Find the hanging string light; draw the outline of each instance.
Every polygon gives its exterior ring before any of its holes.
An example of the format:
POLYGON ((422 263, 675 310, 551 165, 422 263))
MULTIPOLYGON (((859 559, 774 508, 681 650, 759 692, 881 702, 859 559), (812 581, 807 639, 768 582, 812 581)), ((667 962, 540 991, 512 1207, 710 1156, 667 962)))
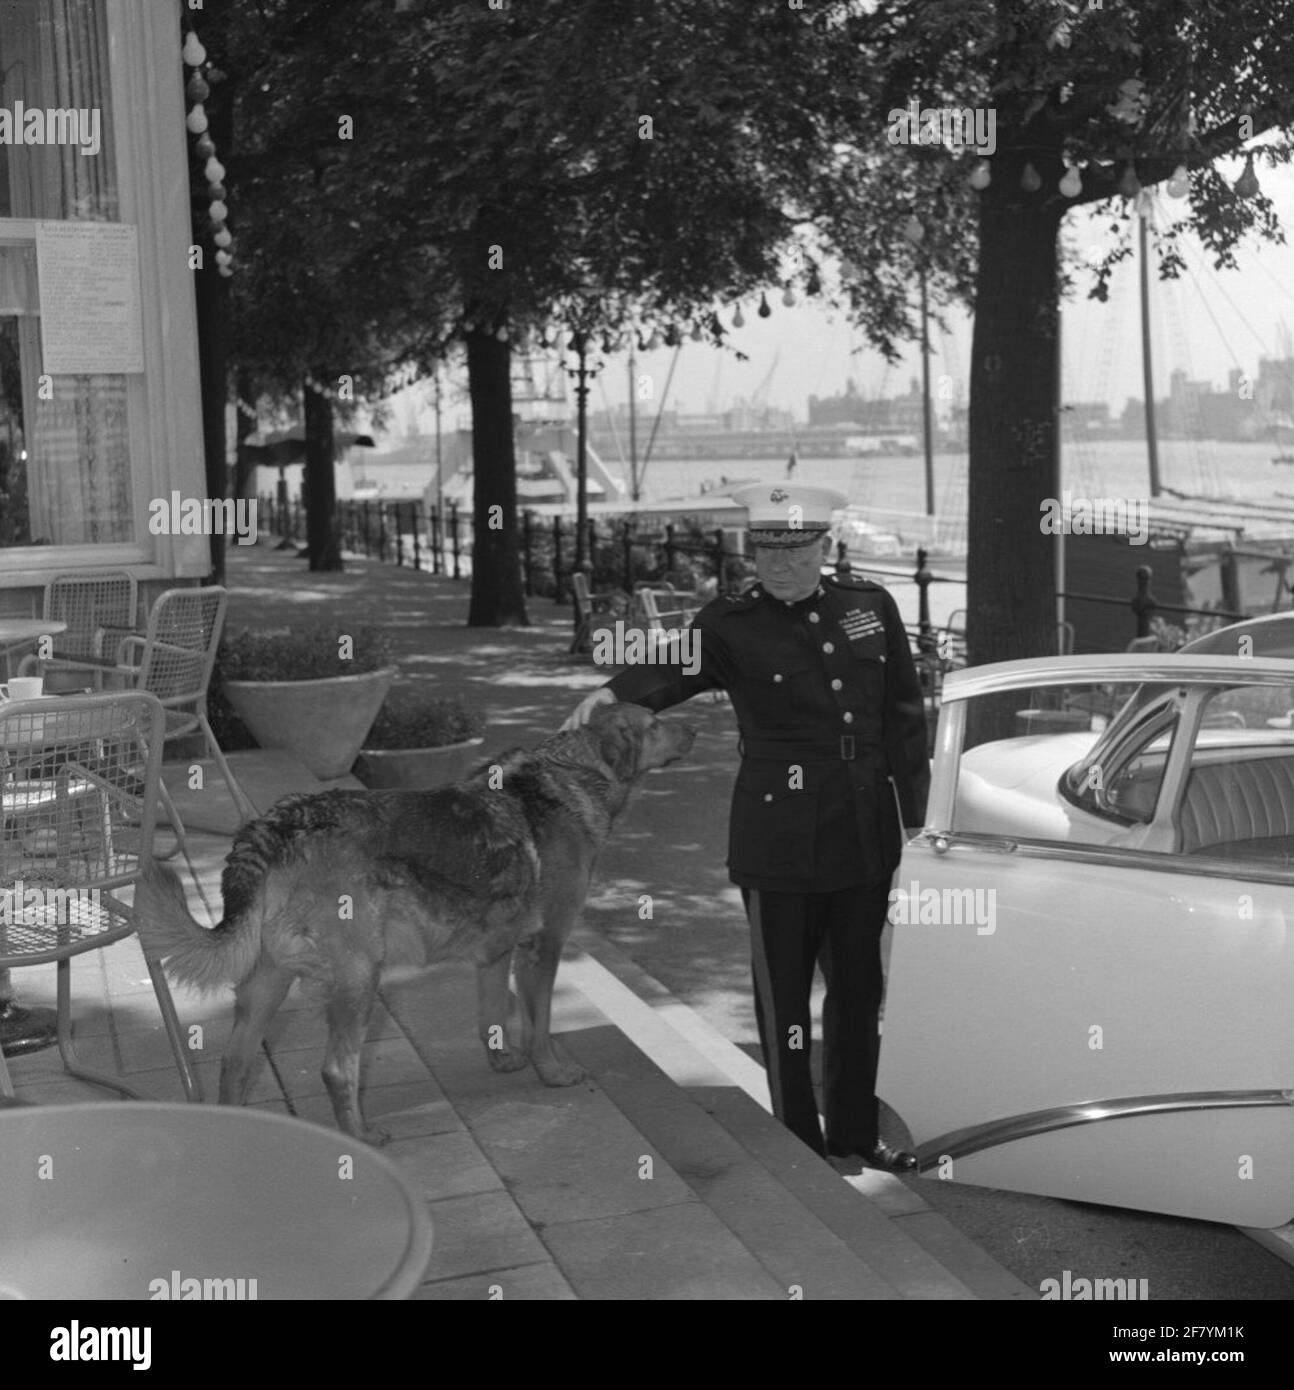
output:
POLYGON ((1082 183, 1077 165, 1070 165, 1067 169, 1059 184, 1059 191, 1067 198, 1077 197, 1082 191, 1082 183))
POLYGON ((745 320, 742 312, 740 303, 738 303, 733 317, 732 324, 733 327, 739 329, 745 326, 745 320))
POLYGON ((968 181, 971 187, 977 191, 982 191, 990 186, 991 180, 991 168, 988 159, 979 159, 969 176, 968 181))
POLYGON ((195 148, 198 157, 204 161, 203 172, 207 182, 209 202, 208 211, 213 240, 217 248, 215 258, 217 271, 224 278, 232 277, 232 237, 225 225, 228 214, 224 181, 226 170, 216 157, 216 146, 209 133, 209 123, 204 104, 210 93, 210 86, 202 70, 208 55, 193 29, 186 32, 182 50, 183 62, 192 70, 186 84, 186 96, 192 105, 186 116, 186 129, 196 137, 195 148))
POLYGON ((647 351, 653 351, 658 350, 662 345, 663 340, 658 329, 654 329, 647 343, 647 351))
POLYGON ((904 224, 902 231, 903 236, 913 245, 918 245, 923 241, 925 233, 924 226, 915 215, 911 215, 904 224))
POLYGON ((761 318, 766 318, 770 316, 772 312, 767 300, 766 294, 761 292, 760 303, 757 312, 761 318))
POLYGON ((1136 174, 1134 164, 1130 161, 1126 166, 1118 186, 1118 192, 1125 198, 1135 198, 1140 191, 1142 186, 1136 174))
POLYGON ((1246 158, 1246 163, 1244 171, 1234 186, 1233 190, 1239 197, 1249 198, 1259 194, 1260 186, 1254 171, 1254 155, 1250 152, 1246 158))
POLYGON ((1041 188, 1042 180, 1032 162, 1026 162, 1021 175, 1020 186, 1025 192, 1032 193, 1036 192, 1041 188))
POLYGON ((1174 198, 1181 198, 1186 196, 1189 190, 1189 176, 1187 166, 1181 163, 1175 169, 1167 184, 1166 189, 1168 195, 1174 198))
POLYGON ((781 298, 782 304, 786 307, 792 307, 796 304, 797 299, 789 281, 788 281, 781 298))

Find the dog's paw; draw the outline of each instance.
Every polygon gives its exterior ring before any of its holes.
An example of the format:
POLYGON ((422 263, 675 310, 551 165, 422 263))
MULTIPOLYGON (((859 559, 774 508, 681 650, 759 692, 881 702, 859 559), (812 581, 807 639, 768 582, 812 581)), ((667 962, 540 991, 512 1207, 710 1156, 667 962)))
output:
POLYGON ((529 1059, 526 1052, 520 1049, 511 1047, 503 1048, 495 1048, 487 1047, 486 1051, 489 1064, 493 1070, 500 1072, 513 1072, 523 1069, 527 1064, 529 1059))
POLYGON ((544 1084, 553 1087, 567 1087, 577 1084, 585 1079, 587 1074, 585 1070, 576 1064, 554 1058, 546 1061, 535 1060, 535 1069, 544 1084))

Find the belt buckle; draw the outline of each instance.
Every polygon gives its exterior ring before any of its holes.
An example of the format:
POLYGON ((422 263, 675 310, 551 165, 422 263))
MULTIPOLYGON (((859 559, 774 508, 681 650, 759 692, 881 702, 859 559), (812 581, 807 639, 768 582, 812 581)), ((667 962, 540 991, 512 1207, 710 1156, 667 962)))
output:
POLYGON ((840 735, 840 755, 843 760, 852 760, 856 757, 855 742, 855 735, 852 734, 840 735))

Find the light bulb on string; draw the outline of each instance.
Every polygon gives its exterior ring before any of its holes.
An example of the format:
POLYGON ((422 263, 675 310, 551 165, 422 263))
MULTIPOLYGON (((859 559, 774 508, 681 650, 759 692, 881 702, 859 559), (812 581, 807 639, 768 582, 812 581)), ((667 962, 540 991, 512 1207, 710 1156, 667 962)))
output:
POLYGON ((187 130, 196 135, 204 134, 208 128, 208 122, 203 105, 199 103, 192 108, 186 117, 187 130))
POLYGON ((786 307, 793 307, 797 301, 796 296, 789 282, 788 282, 781 297, 782 304, 786 307))
POLYGON ((1166 189, 1169 196, 1175 198, 1185 197, 1189 191, 1189 173, 1186 165, 1182 164, 1177 166, 1167 184, 1166 189))
POLYGON ((232 235, 226 227, 221 227, 213 236, 213 241, 218 247, 227 248, 232 244, 232 235))
POLYGON ((1059 184, 1059 191, 1067 198, 1077 197, 1082 191, 1082 183, 1077 165, 1071 165, 1067 169, 1059 184))
POLYGON ((654 328, 646 346, 646 351, 657 351, 662 345, 663 340, 658 329, 654 328))
POLYGON ((228 211, 226 204, 222 201, 218 200, 213 200, 209 207, 209 214, 212 222, 217 224, 222 223, 227 219, 228 211))
POLYGON ((971 187, 977 191, 982 191, 990 186, 991 180, 991 167, 988 160, 982 159, 977 162, 970 175, 968 181, 971 187))
POLYGON ((182 57, 186 65, 197 68, 206 61, 206 52, 194 31, 190 30, 187 34, 182 49, 182 57))
POLYGON ((691 332, 690 337, 693 342, 698 342, 702 340, 703 336, 703 330, 700 324, 696 323, 693 327, 691 332))
POLYGON ((188 100, 192 103, 200 103, 205 101, 210 94, 210 86, 199 72, 194 71, 187 82, 185 90, 188 100))
POLYGON ((204 133, 199 138, 195 143, 195 148, 198 156, 204 159, 215 156, 215 146, 213 141, 209 135, 204 133))
POLYGON ((735 310, 732 321, 733 328, 741 329, 745 324, 745 320, 742 312, 740 303, 738 303, 735 310))
POLYGON ((913 214, 907 220, 902 229, 903 236, 913 245, 919 245, 924 239, 925 231, 923 223, 913 214))
POLYGON ((1118 192, 1125 198, 1135 198, 1140 191, 1142 186, 1136 174, 1134 163, 1128 162, 1118 184, 1118 192))
POLYGON ((496 340, 500 342, 507 342, 509 338, 509 333, 506 325, 500 325, 495 334, 496 340))
POLYGON ((1254 157, 1252 153, 1247 155, 1245 168, 1242 174, 1234 186, 1234 191, 1240 198, 1251 198, 1260 192, 1260 186, 1254 171, 1254 157))
POLYGON ((772 312, 767 300, 766 294, 761 292, 760 303, 757 312, 761 318, 766 318, 770 316, 772 312))
POLYGON ((1032 162, 1026 162, 1021 175, 1020 184, 1023 191, 1030 193, 1037 192, 1041 187, 1041 177, 1032 162))
POLYGON ((213 156, 208 158, 204 166, 204 175, 209 183, 222 183, 227 169, 213 156))

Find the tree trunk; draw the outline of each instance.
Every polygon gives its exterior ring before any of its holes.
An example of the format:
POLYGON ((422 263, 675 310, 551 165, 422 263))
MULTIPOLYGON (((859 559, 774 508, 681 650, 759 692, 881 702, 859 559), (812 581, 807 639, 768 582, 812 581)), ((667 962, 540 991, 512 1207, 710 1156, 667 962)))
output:
MULTIPOLYGON (((1058 365, 1059 283, 1057 269, 1058 232, 1065 206, 1059 198, 1020 192, 1017 172, 995 167, 993 184, 981 194, 979 254, 969 400, 968 654, 973 664, 1056 654, 1056 539, 1041 530, 1042 502, 1059 494, 1058 365)), ((1056 187, 1048 166, 1043 187, 1056 187)))
POLYGON ((307 545, 310 571, 341 571, 343 567, 336 530, 335 455, 333 411, 331 400, 306 384, 304 391, 305 454, 304 485, 307 516, 307 545))
MULTIPOLYGON (((227 447, 226 436, 228 317, 228 280, 220 275, 214 257, 215 246, 208 238, 203 249, 203 268, 194 272, 206 493, 212 500, 224 499, 228 491, 227 447)), ((213 529, 209 539, 211 582, 223 585, 225 576, 225 536, 213 529)))
POLYGON ((487 331, 467 334, 467 355, 473 426, 473 548, 469 626, 529 626, 524 600, 518 545, 516 478, 510 372, 510 344, 487 331))
POLYGON ((255 461, 247 456, 245 445, 247 438, 257 431, 256 417, 245 414, 242 408, 243 403, 250 404, 255 391, 251 374, 243 367, 236 374, 236 390, 238 404, 236 410, 236 459, 234 469, 233 497, 240 499, 255 499, 256 493, 257 467, 255 461))

